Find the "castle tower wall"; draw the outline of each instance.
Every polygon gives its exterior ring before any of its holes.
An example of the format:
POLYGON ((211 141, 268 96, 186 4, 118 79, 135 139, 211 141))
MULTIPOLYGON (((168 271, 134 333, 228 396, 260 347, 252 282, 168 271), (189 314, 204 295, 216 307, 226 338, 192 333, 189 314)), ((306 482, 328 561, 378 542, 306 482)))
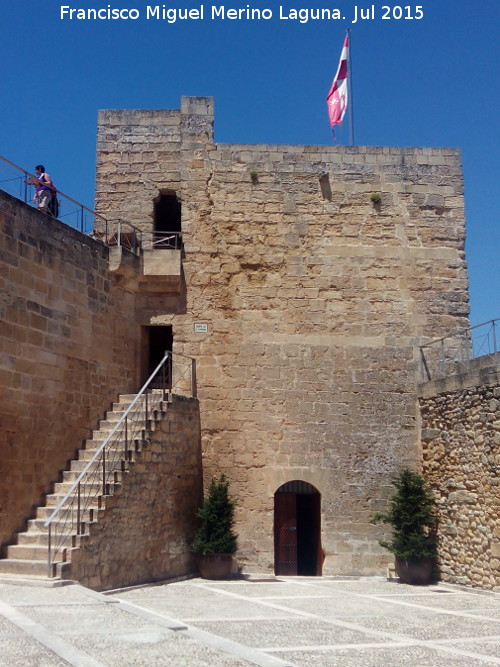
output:
POLYGON ((153 202, 161 191, 175 191, 182 205, 183 287, 177 296, 143 292, 138 298, 137 327, 172 324, 174 350, 197 358, 205 478, 225 471, 238 504, 239 559, 246 569, 274 569, 274 495, 280 486, 296 479, 311 484, 321 495, 321 544, 325 554, 323 573, 379 574, 389 559, 376 542, 381 530, 370 525, 370 516, 386 503, 389 477, 404 465, 420 466, 419 423, 416 387, 416 345, 468 325, 468 286, 464 250, 465 226, 460 153, 453 149, 372 147, 241 145, 212 143, 213 107, 211 98, 183 98, 180 111, 105 111, 100 113, 97 167, 97 210, 111 217, 117 214, 143 230, 151 229, 153 202))

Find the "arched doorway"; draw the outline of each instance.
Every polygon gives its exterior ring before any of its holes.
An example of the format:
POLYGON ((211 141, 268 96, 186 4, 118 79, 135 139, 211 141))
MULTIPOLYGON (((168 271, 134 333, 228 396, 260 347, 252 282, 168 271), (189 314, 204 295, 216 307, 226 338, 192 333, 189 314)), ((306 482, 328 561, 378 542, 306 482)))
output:
POLYGON ((275 555, 275 575, 302 575, 317 576, 321 575, 323 558, 321 546, 321 496, 315 487, 305 481, 295 480, 282 485, 276 492, 274 496, 274 533, 275 555))

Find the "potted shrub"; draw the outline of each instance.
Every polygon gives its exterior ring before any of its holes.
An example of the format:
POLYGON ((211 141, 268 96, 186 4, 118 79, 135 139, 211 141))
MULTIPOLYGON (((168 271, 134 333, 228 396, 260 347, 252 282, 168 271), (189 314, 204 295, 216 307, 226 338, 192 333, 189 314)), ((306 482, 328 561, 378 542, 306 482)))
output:
POLYGON ((208 494, 204 499, 202 505, 197 514, 201 522, 200 526, 192 545, 193 551, 197 554, 198 567, 203 578, 210 579, 221 579, 230 575, 232 567, 232 557, 237 548, 237 537, 233 530, 234 520, 234 511, 236 502, 229 497, 229 482, 223 473, 218 480, 212 479, 209 487, 208 494))
POLYGON ((424 479, 419 475, 408 469, 404 469, 392 482, 396 490, 390 501, 388 512, 374 514, 373 523, 387 523, 393 527, 393 535, 391 541, 380 541, 380 544, 395 555, 395 562, 396 572, 401 582, 420 585, 429 583, 432 579, 436 561, 437 549, 435 532, 436 522, 434 511, 434 501, 431 490, 424 479))

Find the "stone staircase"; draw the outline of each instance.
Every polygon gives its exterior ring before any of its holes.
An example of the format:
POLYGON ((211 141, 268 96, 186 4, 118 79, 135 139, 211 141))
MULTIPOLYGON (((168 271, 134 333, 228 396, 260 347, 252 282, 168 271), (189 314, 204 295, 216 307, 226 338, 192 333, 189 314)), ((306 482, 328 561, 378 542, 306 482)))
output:
MULTIPOLYGON (((26 531, 17 534, 17 543, 6 547, 6 558, 0 558, 0 576, 7 575, 22 577, 49 577, 48 555, 49 533, 48 528, 43 525, 71 488, 79 475, 114 428, 134 399, 136 395, 122 395, 106 414, 106 418, 100 422, 99 427, 78 452, 77 456, 60 475, 61 481, 53 484, 53 493, 46 496, 44 506, 37 507, 34 518, 28 519, 26 531)), ((149 418, 146 422, 144 408, 133 409, 128 418, 129 432, 139 429, 140 437, 135 437, 129 444, 126 456, 123 437, 116 437, 108 453, 108 476, 104 495, 102 491, 102 480, 99 470, 100 464, 97 460, 88 470, 97 471, 95 475, 89 474, 81 482, 81 496, 92 495, 92 500, 80 517, 82 523, 81 534, 86 534, 92 522, 98 521, 99 511, 105 507, 105 498, 119 491, 137 452, 147 445, 151 434, 166 412, 168 402, 157 398, 154 411, 148 410, 149 418)), ((73 530, 65 530, 57 539, 58 551, 55 558, 57 562, 51 566, 51 577, 69 578, 71 566, 70 560, 71 550, 78 547, 79 536, 76 529, 76 510, 67 510, 72 513, 73 530)))

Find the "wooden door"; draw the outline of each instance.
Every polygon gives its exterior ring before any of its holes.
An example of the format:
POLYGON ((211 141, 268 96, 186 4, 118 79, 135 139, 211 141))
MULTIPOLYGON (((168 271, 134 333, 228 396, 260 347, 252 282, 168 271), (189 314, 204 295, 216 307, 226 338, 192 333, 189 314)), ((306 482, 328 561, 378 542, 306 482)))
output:
POLYGON ((297 526, 296 493, 275 493, 274 525, 275 543, 275 573, 278 575, 297 575, 297 526))

